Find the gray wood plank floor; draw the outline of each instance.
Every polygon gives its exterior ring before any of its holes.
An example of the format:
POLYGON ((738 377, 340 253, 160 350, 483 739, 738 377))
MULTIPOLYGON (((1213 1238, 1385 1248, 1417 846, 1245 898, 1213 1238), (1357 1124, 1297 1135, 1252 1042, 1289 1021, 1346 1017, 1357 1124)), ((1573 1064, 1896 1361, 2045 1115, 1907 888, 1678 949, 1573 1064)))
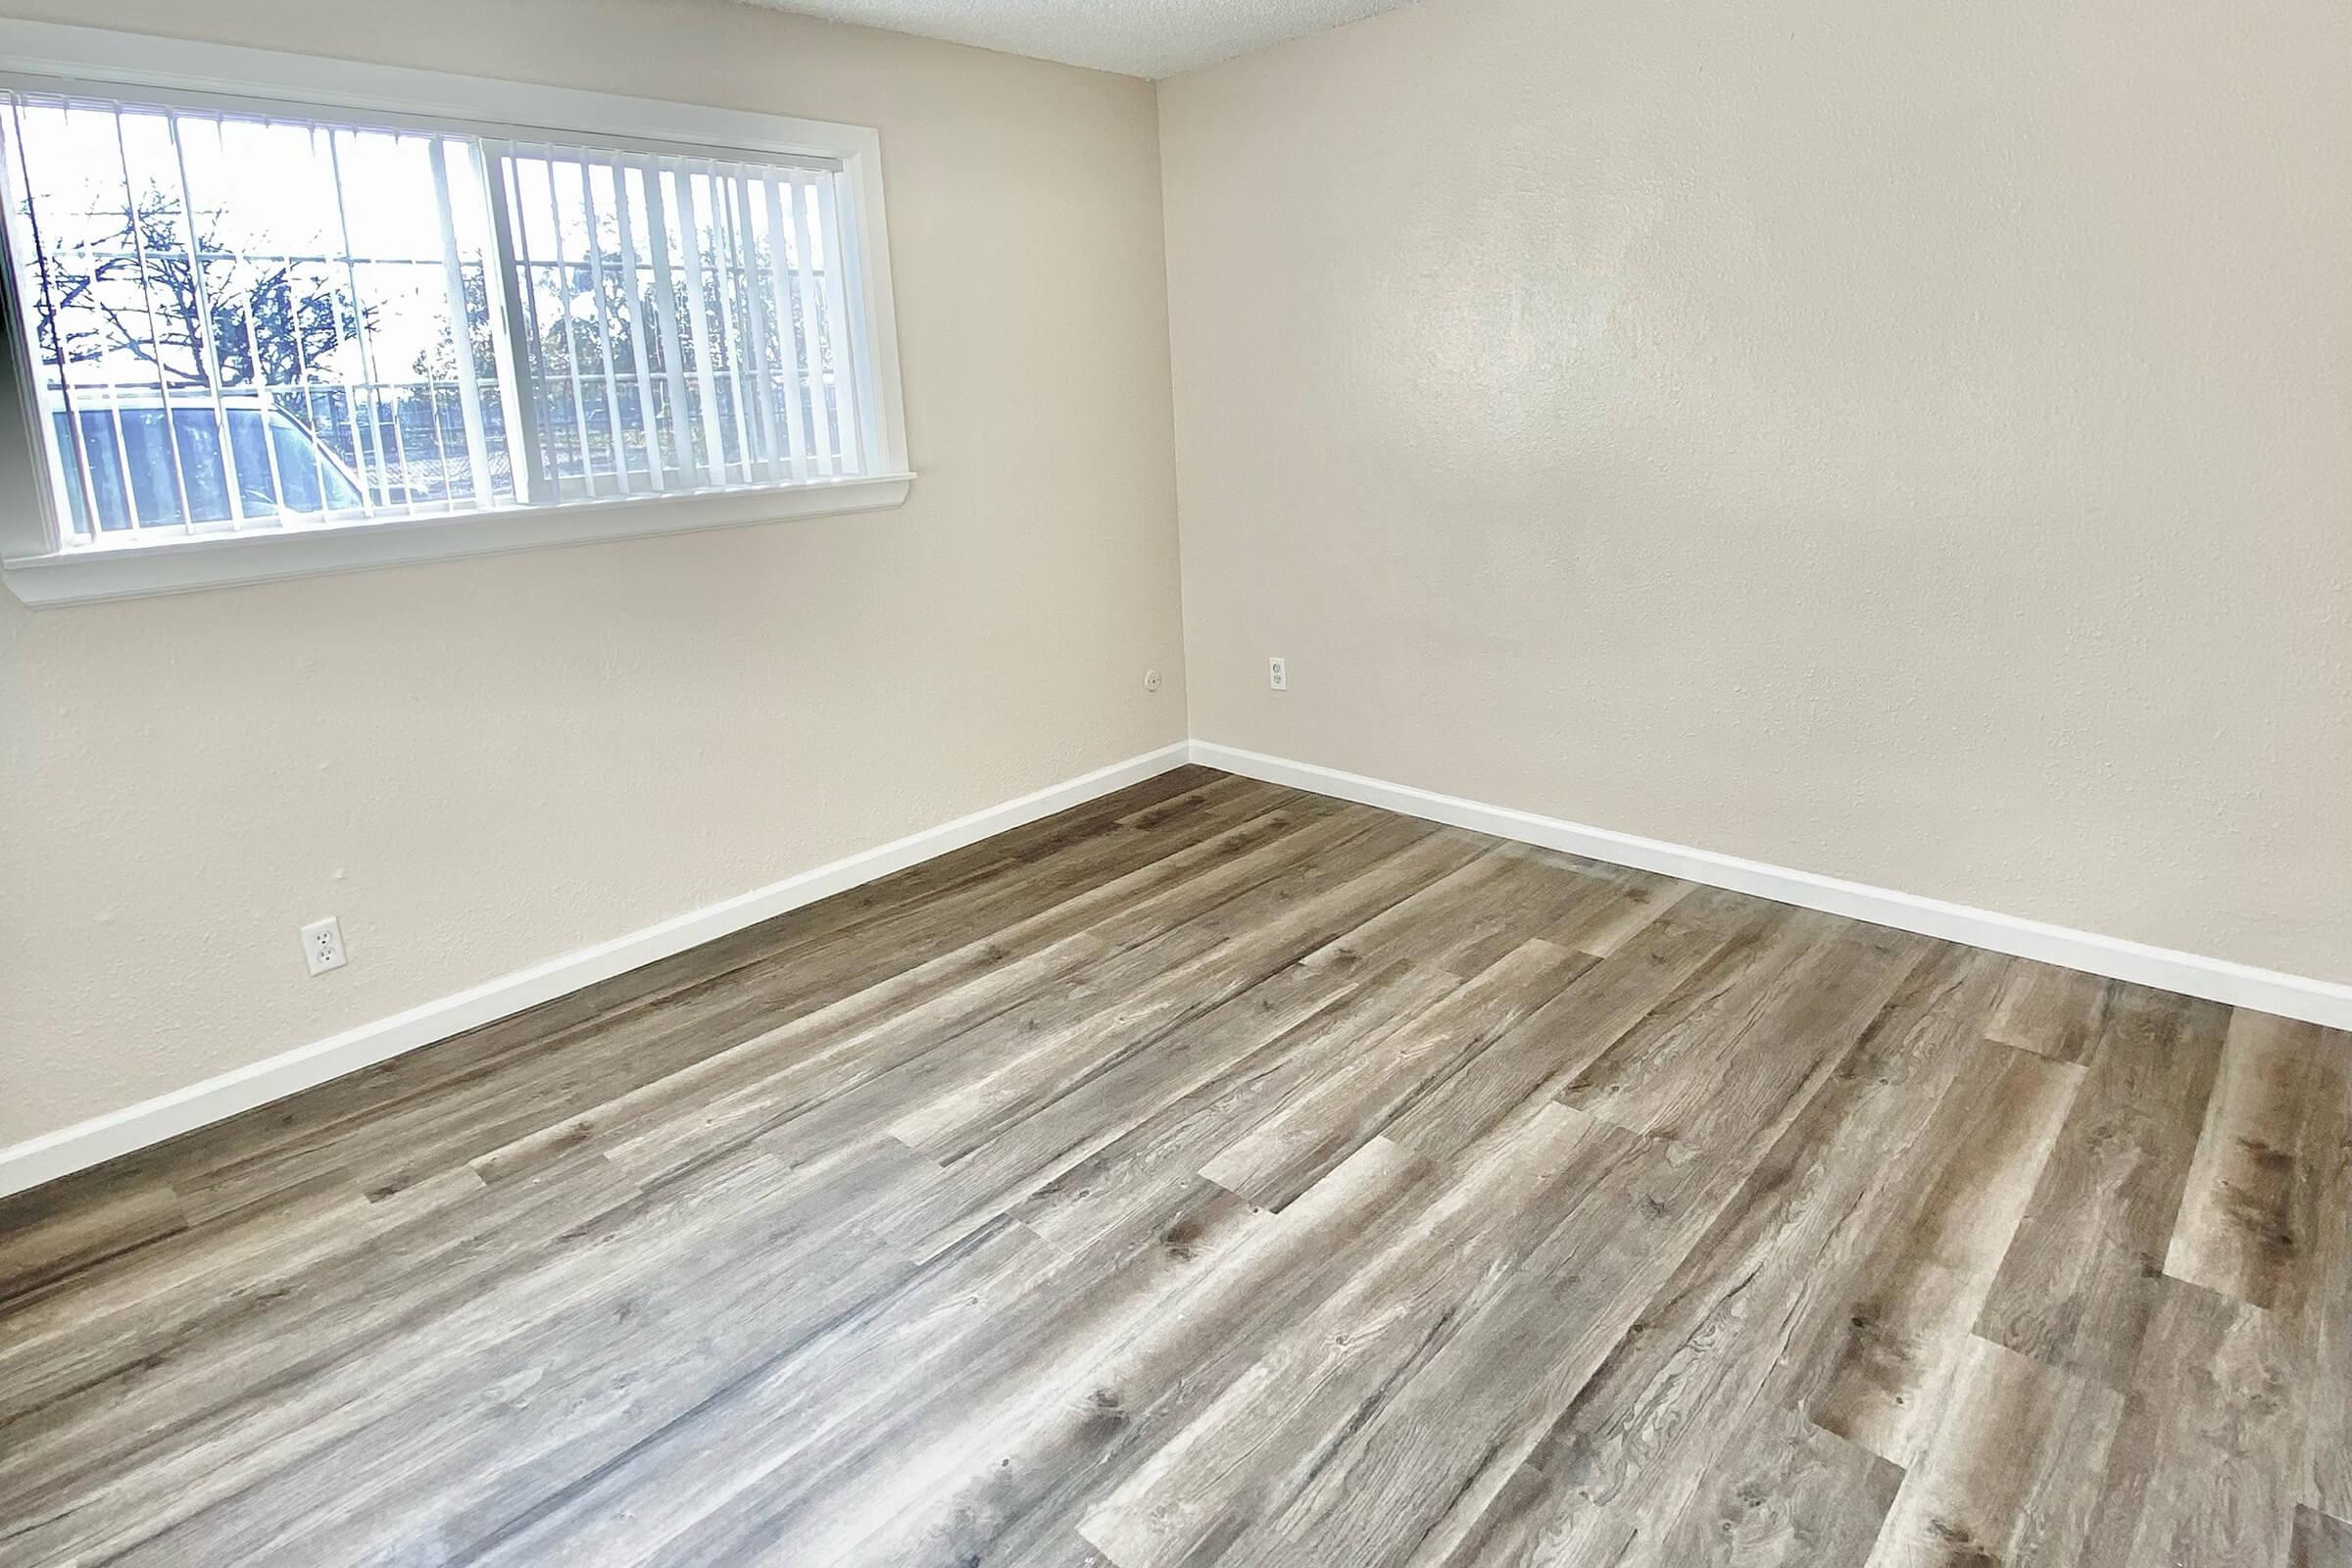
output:
POLYGON ((1454 831, 1200 769, 1184 769, 549 1005, 0 1205, 0 1560, 10 1564, 848 1564, 1152 1568, 1186 1565, 2336 1565, 2352 1563, 2352 1048, 2344 1035, 1454 831))

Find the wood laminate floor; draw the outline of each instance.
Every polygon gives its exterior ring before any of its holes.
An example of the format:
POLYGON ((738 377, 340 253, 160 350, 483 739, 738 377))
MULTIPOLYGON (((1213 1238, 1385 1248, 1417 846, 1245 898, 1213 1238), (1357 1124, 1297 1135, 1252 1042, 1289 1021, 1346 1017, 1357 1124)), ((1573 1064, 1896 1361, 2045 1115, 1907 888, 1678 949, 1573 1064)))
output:
POLYGON ((2352 1041, 2340 1035, 1188 768, 611 983, 0 1206, 0 1562, 172 1564, 1347 1565, 2352 1565, 2352 1041))

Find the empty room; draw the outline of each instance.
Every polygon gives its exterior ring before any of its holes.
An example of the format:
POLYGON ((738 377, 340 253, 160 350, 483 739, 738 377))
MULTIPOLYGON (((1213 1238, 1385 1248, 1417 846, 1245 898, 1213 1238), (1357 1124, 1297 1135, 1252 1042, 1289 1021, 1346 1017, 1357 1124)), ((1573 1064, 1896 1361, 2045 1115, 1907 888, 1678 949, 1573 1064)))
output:
POLYGON ((0 1564, 8 1568, 2352 1568, 2352 9, 2338 0, 1611 6, 1553 0, 0 0, 0 1564))

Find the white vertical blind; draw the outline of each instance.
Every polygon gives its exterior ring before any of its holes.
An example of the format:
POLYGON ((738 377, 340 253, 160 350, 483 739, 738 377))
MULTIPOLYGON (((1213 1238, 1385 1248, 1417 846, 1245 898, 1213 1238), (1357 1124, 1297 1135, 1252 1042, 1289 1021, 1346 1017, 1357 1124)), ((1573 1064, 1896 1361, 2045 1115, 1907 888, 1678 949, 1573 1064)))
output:
POLYGON ((869 472, 852 324, 857 283, 844 272, 845 177, 838 163, 749 162, 723 154, 511 141, 418 123, 361 124, 268 105, 132 100, 109 90, 0 84, 0 183, 10 284, 34 369, 33 399, 65 548, 110 546, 150 537, 344 523, 567 501, 824 481, 869 472))
MULTIPOLYGON (((471 313, 467 303, 466 263, 458 242, 446 145, 442 139, 434 138, 427 149, 442 247, 444 288, 452 323, 466 323, 467 328, 451 333, 466 446, 473 494, 483 496, 493 494, 480 377, 470 328, 471 313)), ((484 314, 489 310, 485 285, 484 314)))
POLYGON ((177 106, 73 92, 0 88, 0 185, 15 304, 30 349, 34 417, 47 450, 65 543, 85 545, 487 508, 514 498, 503 419, 512 392, 476 364, 475 337, 496 327, 488 298, 492 262, 476 141, 428 129, 354 126, 284 111, 177 106))
POLYGON ((531 349, 539 471, 562 498, 739 486, 852 475, 862 471, 845 332, 846 296, 838 265, 841 215, 834 170, 538 144, 493 144, 514 227, 513 263, 531 349))
POLYGON ((609 157, 599 167, 607 178, 619 266, 618 277, 628 282, 619 292, 621 327, 626 333, 637 400, 639 444, 653 487, 659 489, 663 483, 663 456, 659 432, 649 417, 656 405, 653 375, 647 345, 651 329, 649 308, 636 285, 640 272, 633 223, 622 170, 609 157))

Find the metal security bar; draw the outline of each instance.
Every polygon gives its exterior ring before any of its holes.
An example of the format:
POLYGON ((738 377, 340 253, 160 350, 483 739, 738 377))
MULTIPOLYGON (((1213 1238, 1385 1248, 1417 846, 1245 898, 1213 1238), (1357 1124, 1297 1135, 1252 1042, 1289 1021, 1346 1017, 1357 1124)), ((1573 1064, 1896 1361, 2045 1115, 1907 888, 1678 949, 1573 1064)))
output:
POLYGON ((562 502, 820 482, 870 471, 845 257, 843 177, 839 164, 759 162, 669 149, 517 142, 465 127, 390 116, 370 124, 193 94, 149 99, 22 79, 0 86, 0 182, 12 298, 33 373, 28 389, 65 549, 105 548, 169 536, 346 524, 562 502))
POLYGON ((237 112, 9 88, 0 94, 0 174, 15 293, 35 374, 30 391, 68 544, 108 545, 162 533, 186 535, 478 510, 516 499, 503 418, 514 392, 475 351, 502 334, 488 282, 494 250, 483 215, 481 149, 472 138, 409 129, 362 127, 281 112, 237 112))
POLYGON ((834 171, 584 147, 491 142, 514 280, 514 308, 523 327, 539 472, 562 499, 800 482, 864 471, 839 266, 841 221, 834 171))

